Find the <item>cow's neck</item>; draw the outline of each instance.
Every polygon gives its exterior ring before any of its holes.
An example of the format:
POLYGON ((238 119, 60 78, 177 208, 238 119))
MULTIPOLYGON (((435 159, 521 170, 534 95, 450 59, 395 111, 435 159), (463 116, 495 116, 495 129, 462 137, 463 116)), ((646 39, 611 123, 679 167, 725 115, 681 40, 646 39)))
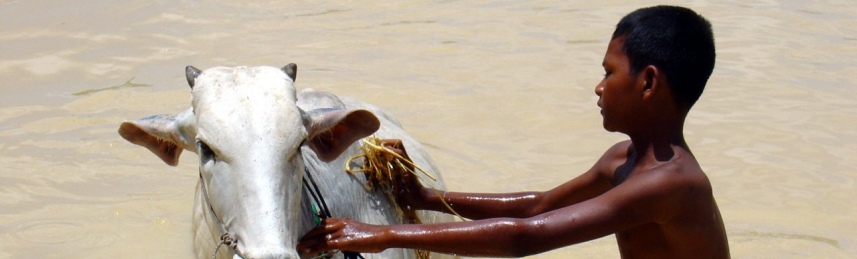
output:
POLYGON ((211 241, 214 245, 211 253, 219 255, 231 255, 236 253, 234 246, 238 241, 233 238, 219 217, 214 212, 209 199, 207 188, 201 178, 200 178, 197 185, 197 203, 198 208, 196 208, 202 215, 211 236, 211 241))

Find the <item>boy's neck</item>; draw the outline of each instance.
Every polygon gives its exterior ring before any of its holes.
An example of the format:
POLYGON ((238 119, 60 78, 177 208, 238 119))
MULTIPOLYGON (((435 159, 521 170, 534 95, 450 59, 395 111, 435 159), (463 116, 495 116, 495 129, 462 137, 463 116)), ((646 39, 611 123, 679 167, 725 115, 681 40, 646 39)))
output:
POLYGON ((639 163, 642 159, 653 158, 651 162, 665 162, 669 161, 675 157, 675 148, 680 148, 690 153, 690 151, 683 137, 679 135, 671 138, 663 139, 655 139, 631 138, 633 150, 639 163))
POLYGON ((644 131, 628 134, 631 140, 633 149, 637 162, 647 162, 645 160, 652 162, 667 162, 675 157, 675 148, 681 148, 690 154, 690 150, 684 138, 683 133, 684 116, 680 115, 673 118, 668 118, 660 117, 663 119, 656 122, 651 122, 651 125, 658 125, 653 127, 645 127, 644 131))

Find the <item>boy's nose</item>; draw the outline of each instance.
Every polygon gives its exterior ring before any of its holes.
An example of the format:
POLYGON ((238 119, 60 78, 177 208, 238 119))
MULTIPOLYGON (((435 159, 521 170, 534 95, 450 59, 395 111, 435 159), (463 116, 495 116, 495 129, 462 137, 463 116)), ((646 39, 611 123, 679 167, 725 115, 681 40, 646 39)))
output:
POLYGON ((598 83, 600 84, 596 85, 595 92, 596 95, 600 97, 601 96, 603 92, 603 88, 604 88, 602 83, 598 83))

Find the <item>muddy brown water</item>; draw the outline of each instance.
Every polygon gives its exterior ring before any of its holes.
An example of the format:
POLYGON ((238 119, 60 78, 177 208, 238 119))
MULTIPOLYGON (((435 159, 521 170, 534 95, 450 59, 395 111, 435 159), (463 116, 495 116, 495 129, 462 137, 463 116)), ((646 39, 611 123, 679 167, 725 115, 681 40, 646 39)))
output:
MULTIPOLYGON (((430 151, 453 191, 496 192, 548 189, 588 169, 602 151, 625 136, 603 131, 593 88, 602 75, 601 60, 614 25, 624 14, 643 6, 625 1, 254 1, 55 1, 0 0, 0 211, 0 258, 191 258, 191 209, 197 162, 185 153, 179 167, 168 167, 144 149, 124 142, 115 132, 121 121, 161 113, 177 113, 190 104, 183 67, 299 64, 298 87, 325 90, 371 102, 391 111, 430 151)), ((853 1, 666 1, 695 9, 713 21, 718 51, 717 65, 706 91, 685 124, 687 140, 710 178, 726 224, 733 258, 857 258, 857 100, 857 7, 853 1)), ((614 238, 609 237, 536 255, 531 258, 619 258, 614 238)))

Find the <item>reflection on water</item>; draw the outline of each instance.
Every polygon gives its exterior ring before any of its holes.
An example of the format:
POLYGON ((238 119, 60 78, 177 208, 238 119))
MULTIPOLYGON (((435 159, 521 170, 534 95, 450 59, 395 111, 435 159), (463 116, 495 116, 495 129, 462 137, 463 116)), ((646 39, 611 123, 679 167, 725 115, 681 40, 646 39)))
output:
MULTIPOLYGON (((190 212, 196 175, 196 160, 185 157, 178 168, 167 167, 145 150, 122 141, 115 132, 120 122, 148 115, 179 112, 190 104, 183 68, 187 66, 282 65, 293 62, 302 67, 298 87, 332 91, 372 102, 398 115, 405 127, 428 146, 452 190, 497 192, 548 189, 586 170, 607 147, 624 136, 603 132, 593 89, 602 74, 601 60, 613 26, 625 14, 639 7, 624 1, 574 2, 532 1, 480 1, 331 2, 123 1, 96 0, 70 5, 57 1, 0 1, 0 145, 0 258, 191 258, 190 212)), ((672 1, 698 10, 713 22, 718 50, 717 66, 705 93, 690 115, 685 129, 687 140, 713 183, 735 258, 854 258, 857 253, 857 213, 855 177, 857 150, 857 61, 857 6, 850 1, 744 1, 672 1)), ((614 239, 606 238, 538 255, 531 258, 618 258, 614 239)))
POLYGON ((85 90, 73 93, 71 95, 78 96, 86 95, 90 94, 107 90, 115 90, 126 87, 150 87, 151 85, 146 84, 134 83, 131 81, 135 79, 133 78, 132 78, 120 85, 108 86, 108 87, 93 89, 85 90))

